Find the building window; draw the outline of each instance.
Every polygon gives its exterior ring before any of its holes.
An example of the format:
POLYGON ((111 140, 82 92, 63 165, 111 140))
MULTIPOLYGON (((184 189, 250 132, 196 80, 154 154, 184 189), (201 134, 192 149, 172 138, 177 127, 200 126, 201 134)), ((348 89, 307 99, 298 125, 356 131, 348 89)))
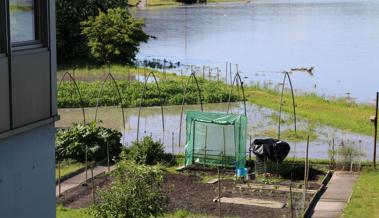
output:
POLYGON ((1 1, 0 4, 0 53, 4 53, 6 50, 6 24, 5 19, 6 21, 5 10, 5 1, 1 1))
POLYGON ((10 15, 11 37, 11 42, 14 43, 33 41, 38 40, 38 31, 36 19, 36 7, 35 0, 9 0, 10 15))

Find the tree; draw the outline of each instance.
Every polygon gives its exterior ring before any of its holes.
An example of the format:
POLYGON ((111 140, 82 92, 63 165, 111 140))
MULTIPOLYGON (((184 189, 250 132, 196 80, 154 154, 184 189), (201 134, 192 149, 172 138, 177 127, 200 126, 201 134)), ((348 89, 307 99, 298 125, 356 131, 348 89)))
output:
POLYGON ((88 55, 88 51, 87 42, 85 38, 81 33, 81 22, 86 20, 90 17, 98 15, 99 10, 105 12, 110 8, 122 7, 125 8, 127 7, 127 0, 56 0, 56 13, 57 19, 56 23, 57 33, 57 44, 58 60, 66 60, 79 57, 84 57, 88 55))
POLYGON ((127 9, 117 8, 115 9, 108 9, 106 13, 100 11, 98 16, 89 18, 89 20, 82 22, 83 30, 82 28, 82 33, 88 40, 88 45, 91 54, 95 59, 101 63, 110 62, 129 64, 133 64, 136 55, 139 50, 139 45, 144 42, 148 41, 149 37, 143 30, 144 24, 142 20, 135 19, 129 15, 127 9))

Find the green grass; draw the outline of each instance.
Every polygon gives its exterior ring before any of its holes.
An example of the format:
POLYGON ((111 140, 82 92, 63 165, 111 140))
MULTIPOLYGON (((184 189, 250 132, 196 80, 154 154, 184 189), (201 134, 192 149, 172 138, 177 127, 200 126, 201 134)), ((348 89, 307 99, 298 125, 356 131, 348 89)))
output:
POLYGON ((181 210, 179 210, 173 214, 166 214, 161 218, 165 217, 163 218, 215 218, 219 216, 211 216, 203 214, 195 214, 187 211, 181 210))
POLYGON ((57 206, 56 211, 56 218, 90 218, 90 216, 86 213, 87 209, 74 209, 66 208, 61 206, 57 206))
POLYGON ((379 218, 379 171, 365 170, 361 174, 354 188, 353 194, 350 202, 344 212, 344 218, 354 218, 358 217, 373 218, 379 218))
MULTIPOLYGON (((329 99, 313 94, 302 94, 295 96, 296 100, 296 109, 297 115, 308 120, 308 121, 327 125, 344 130, 367 135, 371 135, 373 131, 373 128, 368 118, 375 112, 373 105, 359 104, 353 103, 343 99, 329 99)), ((251 86, 246 89, 246 95, 249 102, 262 106, 276 110, 279 110, 280 98, 279 92, 266 88, 255 86, 251 86)), ((284 104, 283 109, 285 112, 292 113, 292 104, 290 100, 291 99, 289 93, 284 96, 287 100, 284 104)))
MULTIPOLYGON (((293 142, 297 142, 306 141, 307 139, 308 134, 310 138, 310 141, 313 141, 317 139, 318 138, 317 133, 313 130, 298 130, 295 132, 294 130, 288 129, 289 130, 285 130, 281 131, 281 138, 283 138, 289 141, 293 142)), ((256 133, 255 135, 263 135, 266 137, 277 138, 278 134, 278 130, 273 128, 271 128, 264 131, 256 133)))
MULTIPOLYGON (((71 163, 62 163, 61 170, 61 177, 62 177, 78 170, 86 166, 82 163, 73 163, 69 162, 71 163)), ((58 165, 56 168, 56 180, 58 177, 58 165)))

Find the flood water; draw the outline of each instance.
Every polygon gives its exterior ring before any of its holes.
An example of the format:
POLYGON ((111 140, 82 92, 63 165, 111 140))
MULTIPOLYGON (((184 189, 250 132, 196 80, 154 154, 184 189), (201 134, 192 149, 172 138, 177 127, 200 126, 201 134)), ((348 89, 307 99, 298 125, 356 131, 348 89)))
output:
POLYGON ((375 92, 379 90, 379 1, 375 0, 254 0, 247 3, 231 3, 168 8, 154 8, 145 10, 133 9, 131 13, 140 18, 144 18, 146 22, 146 33, 158 37, 141 46, 139 58, 157 57, 189 64, 218 66, 221 70, 225 70, 225 61, 232 62, 234 71, 234 64, 239 64, 239 68, 247 81, 252 82, 268 82, 274 85, 282 81, 282 76, 276 72, 290 69, 296 67, 315 67, 314 76, 298 73, 293 74, 294 85, 298 89, 330 96, 345 97, 349 95, 359 102, 374 102, 375 92))
MULTIPOLYGON (((146 135, 150 135, 156 140, 164 141, 165 146, 167 152, 171 152, 174 144, 174 153, 184 152, 185 136, 185 117, 183 118, 182 129, 181 147, 178 147, 179 139, 180 116, 181 106, 165 106, 164 110, 165 132, 163 137, 161 111, 160 107, 147 107, 142 109, 140 123, 140 138, 146 135)), ((315 125, 314 130, 318 138, 310 143, 310 157, 317 158, 328 159, 329 144, 334 137, 336 146, 343 140, 347 144, 354 143, 355 146, 360 147, 365 154, 365 159, 372 159, 372 137, 352 133, 320 125, 315 125)), ((123 126, 121 109, 116 107, 101 107, 98 112, 98 121, 101 121, 100 125, 124 131, 123 143, 129 145, 131 142, 136 140, 137 130, 138 108, 130 108, 124 109, 125 117, 125 132, 123 126)), ((248 134, 253 140, 256 138, 266 138, 268 131, 277 131, 277 120, 273 119, 272 115, 278 113, 268 109, 251 104, 247 104, 248 128, 248 134)), ((73 123, 83 122, 81 109, 76 108, 74 109, 59 109, 61 120, 55 125, 59 128, 69 127, 73 123)), ((304 157, 305 153, 306 141, 295 142, 289 141, 291 145, 291 150, 290 157, 304 157)), ((206 104, 203 111, 223 112, 227 111, 227 103, 221 103, 217 104, 206 104)), ((240 114, 244 112, 241 103, 233 103, 231 106, 231 112, 240 114)), ((94 119, 95 112, 96 108, 86 108, 85 111, 87 122, 94 119)), ((303 120, 298 121, 298 130, 306 130, 310 124, 303 120)), ((283 124, 283 131, 289 129, 293 129, 293 123, 288 122, 283 124)), ((184 110, 201 110, 199 105, 186 106, 184 110)), ((290 120, 289 114, 284 114, 284 119, 290 120)), ((213 138, 219 136, 209 136, 213 138)), ((250 145, 247 141, 246 146, 250 145)))

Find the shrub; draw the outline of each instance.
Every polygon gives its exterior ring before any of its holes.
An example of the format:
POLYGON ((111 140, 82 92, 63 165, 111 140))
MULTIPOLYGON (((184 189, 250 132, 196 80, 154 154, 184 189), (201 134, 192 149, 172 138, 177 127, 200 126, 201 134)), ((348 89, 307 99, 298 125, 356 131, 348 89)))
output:
POLYGON ((131 17, 126 9, 117 8, 115 9, 108 9, 106 13, 100 11, 98 16, 89 18, 87 21, 82 22, 83 29, 82 34, 87 37, 91 55, 100 63, 104 63, 108 61, 118 63, 122 63, 133 64, 136 55, 138 51, 138 46, 143 42, 148 42, 149 36, 144 33, 143 28, 144 24, 142 20, 138 20, 131 17))
POLYGON ((95 123, 85 125, 81 124, 76 124, 72 127, 66 130, 59 130, 56 137, 56 155, 57 159, 61 160, 68 159, 72 159, 81 162, 85 162, 85 157, 86 147, 87 145, 88 156, 88 160, 93 161, 101 161, 107 158, 107 146, 109 146, 109 154, 111 159, 117 159, 121 151, 122 145, 120 142, 122 136, 121 132, 107 128, 101 127, 97 127, 95 123))
POLYGON ((169 200, 162 190, 163 172, 157 167, 151 167, 143 165, 138 165, 125 161, 119 161, 115 176, 116 178, 110 189, 107 189, 99 192, 100 203, 93 205, 90 209, 90 214, 95 218, 111 218, 126 217, 141 218, 156 217, 162 215, 166 212, 169 200))
POLYGON ((160 142, 156 142, 149 136, 145 136, 142 141, 136 142, 136 141, 132 143, 132 145, 130 149, 129 157, 133 160, 138 164, 154 165, 160 162, 164 162, 166 158, 166 156, 164 152, 164 145, 160 142))

